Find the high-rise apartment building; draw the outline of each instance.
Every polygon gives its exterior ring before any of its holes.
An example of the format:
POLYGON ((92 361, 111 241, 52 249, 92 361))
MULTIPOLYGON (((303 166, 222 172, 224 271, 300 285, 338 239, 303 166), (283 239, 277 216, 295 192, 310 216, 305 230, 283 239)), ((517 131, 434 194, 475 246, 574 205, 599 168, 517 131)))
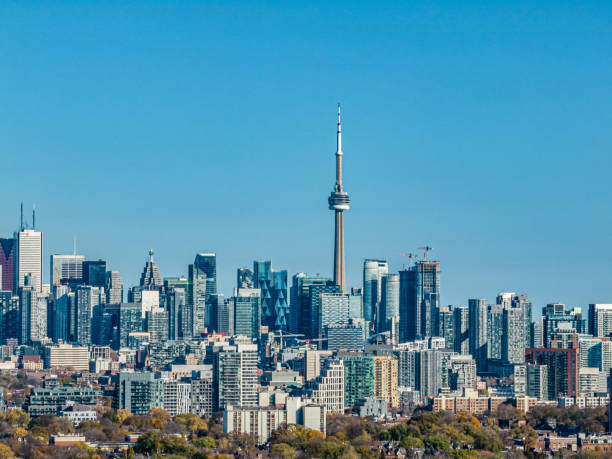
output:
POLYGON ((601 337, 609 337, 612 333, 612 304, 589 304, 588 311, 588 332, 594 336, 601 337))
POLYGON ((255 287, 261 290, 261 321, 262 325, 266 326, 271 330, 279 330, 288 331, 290 322, 287 289, 287 270, 275 271, 271 268, 271 261, 265 261, 261 262, 255 261, 253 270, 254 274, 253 278, 255 287))
POLYGON ((454 323, 454 351, 460 354, 465 355, 470 354, 469 345, 469 308, 464 306, 457 306, 453 309, 454 323))
POLYGON ((374 362, 374 395, 377 399, 386 401, 390 407, 397 407, 399 404, 398 379, 398 361, 395 357, 379 355, 374 355, 372 358, 374 362))
POLYGON ((343 361, 344 369, 344 381, 345 385, 344 390, 345 396, 344 407, 353 407, 357 402, 366 398, 374 396, 374 360, 371 356, 356 352, 339 352, 337 358, 343 361))
POLYGON ((400 287, 399 274, 388 274, 382 277, 381 300, 381 314, 379 315, 380 319, 378 323, 378 332, 391 331, 391 322, 395 317, 399 322, 399 297, 400 287))
POLYGON ((479 369, 483 370, 486 369, 486 362, 488 354, 488 300, 484 299, 468 299, 469 319, 469 352, 475 360, 479 369))
POLYGON ((92 322, 94 307, 104 302, 104 289, 100 287, 87 286, 79 286, 76 290, 76 334, 75 338, 77 342, 83 346, 87 346, 93 344, 92 335, 92 322))
POLYGON ((400 271, 400 340, 404 342, 434 336, 439 332, 437 323, 440 298, 440 263, 436 261, 417 261, 414 266, 400 271))
POLYGON ((309 398, 313 399, 316 404, 325 406, 327 411, 331 413, 343 413, 345 397, 344 389, 345 385, 344 378, 344 365, 342 360, 329 358, 324 362, 320 375, 315 380, 308 383, 309 398))
POLYGON ((455 335, 454 337, 455 319, 454 314, 452 309, 449 305, 445 307, 440 307, 438 314, 438 334, 445 339, 445 347, 448 349, 454 349, 454 343, 455 335))
POLYGON ((258 383, 257 368, 258 359, 257 344, 241 344, 231 345, 222 346, 213 350, 213 389, 214 411, 224 410, 228 405, 237 406, 258 406, 257 387, 258 383))
POLYGON ((371 322, 378 324, 378 319, 375 315, 379 312, 383 292, 382 278, 388 274, 388 264, 385 260, 364 259, 363 276, 363 303, 364 319, 371 322))
POLYGON ((42 260, 43 246, 43 233, 30 229, 23 229, 22 231, 15 233, 16 249, 15 247, 14 272, 16 277, 14 283, 16 289, 25 285, 25 278, 29 275, 32 279, 32 286, 36 292, 41 292, 42 288, 43 264, 42 260))
POLYGON ((524 335, 525 331, 524 324, 524 310, 519 307, 514 307, 504 307, 503 312, 502 350, 502 360, 508 363, 515 364, 520 364, 524 363, 524 353, 526 349, 524 335))

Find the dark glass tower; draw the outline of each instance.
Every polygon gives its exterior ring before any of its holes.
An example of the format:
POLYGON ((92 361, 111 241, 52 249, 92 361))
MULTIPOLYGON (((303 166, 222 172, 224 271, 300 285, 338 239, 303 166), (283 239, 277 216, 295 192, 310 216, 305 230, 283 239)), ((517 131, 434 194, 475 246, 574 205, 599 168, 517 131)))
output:
POLYGON ((255 288, 261 289, 261 324, 269 327, 270 330, 280 330, 287 331, 289 326, 289 308, 287 300, 287 270, 274 271, 271 267, 271 261, 267 261, 259 262, 255 261, 253 270, 254 274, 253 278, 255 288))

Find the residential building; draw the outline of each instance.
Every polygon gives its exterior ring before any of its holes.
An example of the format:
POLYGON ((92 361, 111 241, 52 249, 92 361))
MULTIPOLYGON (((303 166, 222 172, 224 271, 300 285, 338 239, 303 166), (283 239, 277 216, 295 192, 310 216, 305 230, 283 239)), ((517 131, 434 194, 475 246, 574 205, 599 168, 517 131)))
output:
POLYGON ((400 271, 400 321, 401 325, 400 336, 401 342, 430 337, 438 334, 438 327, 437 323, 440 297, 440 265, 438 261, 425 261, 417 261, 415 265, 407 269, 400 271))

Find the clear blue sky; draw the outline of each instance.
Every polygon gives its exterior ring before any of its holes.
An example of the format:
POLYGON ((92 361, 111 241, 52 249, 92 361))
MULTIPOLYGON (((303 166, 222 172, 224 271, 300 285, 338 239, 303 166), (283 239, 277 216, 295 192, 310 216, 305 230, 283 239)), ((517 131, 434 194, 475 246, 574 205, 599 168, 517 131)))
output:
POLYGON ((86 258, 106 258, 110 268, 119 270, 127 286, 136 284, 151 246, 163 276, 185 274, 197 251, 216 251, 220 290, 228 294, 235 285, 235 268, 270 258, 276 268, 331 275, 333 218, 325 202, 334 182, 335 104, 343 103, 345 186, 353 201, 345 221, 348 284, 360 287, 363 258, 386 258, 394 271, 407 261, 396 255, 429 243, 442 267, 442 304, 465 304, 470 297, 494 298, 497 291, 508 290, 530 294, 537 312, 544 303, 555 301, 584 306, 591 302, 612 302, 612 226, 610 172, 612 164, 612 4, 608 2, 247 2, 7 2, 0 3, 0 235, 8 236, 18 225, 19 203, 36 204, 38 227, 45 232, 45 272, 50 253, 71 253, 73 235, 86 258))

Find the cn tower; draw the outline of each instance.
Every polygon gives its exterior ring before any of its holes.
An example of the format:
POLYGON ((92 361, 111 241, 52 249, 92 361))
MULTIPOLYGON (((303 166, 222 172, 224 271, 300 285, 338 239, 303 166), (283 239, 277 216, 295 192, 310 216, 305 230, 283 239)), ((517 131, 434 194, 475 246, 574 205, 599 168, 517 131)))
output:
POLYGON ((340 103, 338 103, 337 145, 336 158, 336 180, 334 188, 328 199, 329 209, 335 211, 335 233, 334 256, 334 283, 341 288, 342 293, 346 292, 345 258, 344 251, 343 211, 349 210, 350 200, 348 194, 343 191, 342 178, 342 159, 341 124, 340 103))

